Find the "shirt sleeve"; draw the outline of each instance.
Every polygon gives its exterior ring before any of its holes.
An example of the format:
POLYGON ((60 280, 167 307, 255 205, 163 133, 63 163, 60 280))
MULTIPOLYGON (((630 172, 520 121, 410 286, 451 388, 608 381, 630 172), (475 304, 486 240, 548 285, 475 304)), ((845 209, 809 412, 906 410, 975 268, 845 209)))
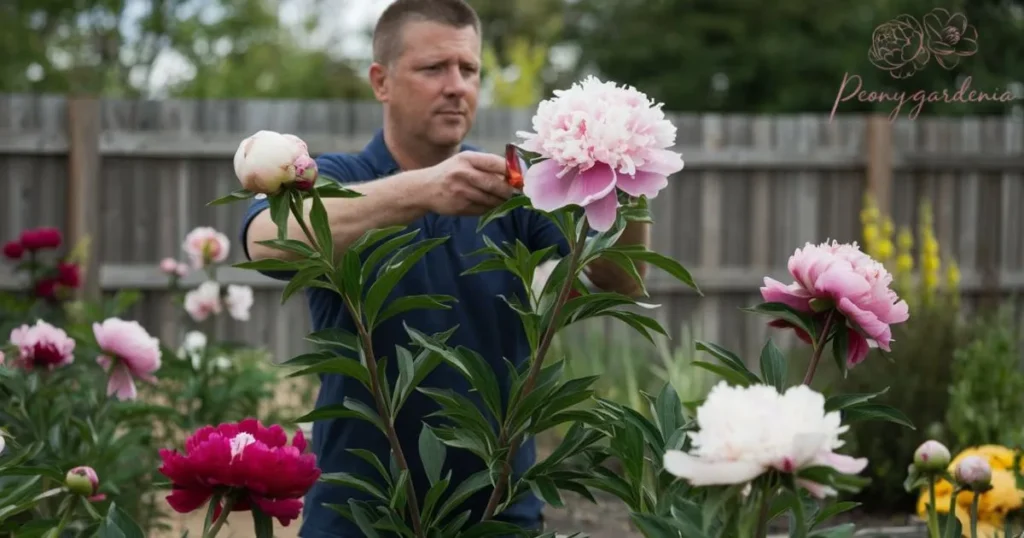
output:
MULTIPOLYGON (((239 239, 242 250, 247 260, 252 260, 249 252, 247 239, 248 229, 254 219, 261 213, 269 208, 268 198, 264 197, 260 199, 253 199, 243 216, 239 239)), ((349 170, 345 163, 335 155, 319 155, 315 160, 320 174, 327 177, 333 178, 340 182, 345 182, 350 175, 349 170)), ((288 280, 293 276, 294 272, 288 271, 259 271, 264 275, 275 279, 288 280)))

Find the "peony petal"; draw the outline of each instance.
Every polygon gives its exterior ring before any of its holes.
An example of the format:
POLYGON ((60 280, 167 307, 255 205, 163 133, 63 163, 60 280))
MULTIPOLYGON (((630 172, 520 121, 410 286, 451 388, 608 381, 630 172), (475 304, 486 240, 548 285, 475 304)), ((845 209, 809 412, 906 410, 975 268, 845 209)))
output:
POLYGON ((599 232, 604 232, 611 228, 615 222, 617 214, 618 202, 617 195, 613 187, 612 191, 603 197, 585 206, 586 217, 589 224, 593 229, 599 232))
POLYGON ((618 175, 616 182, 617 187, 627 194, 634 197, 645 196, 649 198, 654 198, 663 189, 668 186, 668 180, 667 176, 650 172, 637 171, 635 175, 628 175, 622 174, 618 175))
POLYGON ((787 286, 780 282, 768 277, 764 277, 764 286, 760 288, 763 299, 767 302, 772 302, 781 303, 802 312, 811 312, 810 302, 811 296, 803 287, 796 283, 787 286))
POLYGON ((877 342, 880 348, 886 351, 890 351, 891 329, 889 325, 881 321, 874 313, 860 308, 852 301, 845 297, 841 297, 837 303, 837 309, 848 317, 847 318, 864 332, 869 337, 877 342))
POLYGON ((667 177, 680 171, 684 168, 684 162, 680 153, 674 151, 662 149, 653 149, 646 156, 646 160, 643 165, 639 166, 638 170, 667 177))
POLYGON ((735 461, 709 462, 680 451, 668 451, 664 457, 664 467, 670 474, 685 479, 691 484, 696 486, 717 485, 728 485, 748 482, 764 473, 766 469, 757 463, 749 461, 735 461))
POLYGON ((571 171, 563 176, 557 177, 563 168, 555 160, 550 159, 539 162, 529 167, 524 176, 523 194, 530 199, 533 207, 542 211, 553 211, 571 204, 569 200, 569 193, 576 175, 575 171, 571 171))
POLYGON ((112 369, 109 376, 107 390, 107 395, 110 396, 116 395, 119 400, 134 400, 137 395, 136 387, 132 376, 128 368, 122 363, 118 363, 112 369))
POLYGON ((303 506, 303 501, 299 499, 269 499, 256 495, 252 495, 251 500, 255 504, 266 514, 271 517, 278 519, 282 526, 288 526, 294 520, 298 519, 301 514, 303 506))
POLYGON ((816 464, 832 467, 837 471, 844 474, 857 474, 861 472, 866 468, 868 461, 866 458, 856 458, 846 455, 828 452, 828 453, 819 454, 815 459, 816 464))
POLYGON ((844 263, 836 263, 831 265, 824 271, 820 273, 814 281, 813 290, 817 294, 827 295, 838 301, 842 298, 858 297, 871 292, 871 284, 862 276, 854 271, 851 265, 844 263))
POLYGON ((617 176, 614 170, 606 164, 597 162, 594 166, 578 174, 572 179, 567 198, 568 203, 579 205, 584 207, 604 199, 610 195, 614 198, 617 176))
POLYGON ((173 489, 171 493, 166 496, 167 503, 177 512, 182 513, 188 513, 196 510, 204 506, 211 496, 212 490, 184 489, 173 489))
POLYGON ((852 368, 864 361, 869 353, 870 346, 867 340, 862 334, 857 331, 852 329, 848 329, 847 348, 847 368, 852 368))

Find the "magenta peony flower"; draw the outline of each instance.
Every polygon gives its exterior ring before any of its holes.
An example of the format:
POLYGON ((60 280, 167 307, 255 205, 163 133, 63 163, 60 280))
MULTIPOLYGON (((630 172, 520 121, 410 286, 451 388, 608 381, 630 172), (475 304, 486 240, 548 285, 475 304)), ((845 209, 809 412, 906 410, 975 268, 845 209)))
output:
POLYGON ((614 222, 618 206, 618 189, 631 196, 655 197, 668 184, 667 177, 683 168, 682 155, 669 149, 675 144, 676 128, 665 116, 660 104, 656 105, 643 93, 631 87, 617 87, 613 82, 603 82, 591 76, 565 90, 555 91, 556 97, 541 102, 533 119, 535 133, 521 132, 516 134, 525 139, 522 148, 539 154, 545 159, 528 168, 525 175, 523 191, 537 209, 551 211, 570 205, 585 207, 587 219, 594 230, 606 231, 614 222))
POLYGON ((159 341, 149 335, 147 331, 136 321, 126 321, 115 317, 93 324, 93 331, 98 344, 103 353, 96 360, 109 374, 107 396, 115 395, 121 400, 134 399, 137 395, 135 380, 137 378, 151 383, 156 381, 153 373, 161 367, 161 351, 159 341))
MULTIPOLYGON (((870 347, 877 346, 889 352, 892 340, 891 325, 904 322, 909 318, 908 305, 889 287, 893 278, 883 265, 861 251, 856 243, 842 244, 834 241, 815 245, 808 243, 801 249, 797 249, 788 261, 788 269, 796 281, 787 285, 766 276, 761 291, 764 301, 782 303, 798 311, 821 315, 834 307, 849 320, 847 364, 852 367, 865 359, 870 347)), ((786 322, 777 319, 770 324, 777 327, 793 327, 786 322)), ((809 342, 809 335, 798 329, 799 337, 809 342)))
MULTIPOLYGON (((172 481, 172 492, 166 497, 170 506, 179 513, 188 513, 201 508, 209 501, 214 491, 227 489, 227 495, 234 500, 232 511, 250 511, 254 505, 286 526, 300 516, 303 504, 302 498, 319 478, 321 471, 316 467, 314 454, 304 454, 307 444, 301 431, 297 431, 288 447, 286 433, 278 424, 266 428, 257 419, 249 418, 240 422, 201 427, 185 441, 185 454, 163 448, 160 452, 163 464, 158 470, 172 481)), ((214 518, 218 517, 223 505, 215 506, 214 518)))
POLYGON ((224 262, 228 257, 230 246, 230 242, 226 235, 211 227, 196 227, 186 237, 182 247, 194 269, 201 269, 211 264, 224 262))
POLYGON ((39 319, 34 326, 26 325, 13 329, 10 335, 10 342, 19 348, 19 355, 15 362, 25 369, 42 368, 50 370, 70 364, 74 359, 74 351, 76 343, 65 331, 39 319))

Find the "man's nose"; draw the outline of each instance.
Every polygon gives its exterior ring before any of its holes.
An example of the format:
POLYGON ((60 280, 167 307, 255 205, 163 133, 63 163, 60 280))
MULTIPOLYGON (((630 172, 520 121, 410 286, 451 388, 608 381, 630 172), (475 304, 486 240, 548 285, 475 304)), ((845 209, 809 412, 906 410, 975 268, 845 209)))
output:
POLYGON ((471 90, 471 85, 470 76, 466 73, 458 66, 453 66, 446 72, 445 89, 445 94, 451 96, 463 96, 471 90))

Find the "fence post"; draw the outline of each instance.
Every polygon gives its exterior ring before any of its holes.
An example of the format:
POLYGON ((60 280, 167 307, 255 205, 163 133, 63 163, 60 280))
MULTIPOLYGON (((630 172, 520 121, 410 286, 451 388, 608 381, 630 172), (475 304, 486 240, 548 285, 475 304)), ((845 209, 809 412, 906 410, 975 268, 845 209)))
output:
POLYGON ((100 199, 100 136, 101 132, 100 101, 94 97, 74 97, 68 97, 68 149, 67 222, 66 236, 69 245, 78 245, 84 258, 81 287, 78 291, 78 299, 97 300, 101 298, 100 277, 101 262, 98 258, 97 233, 99 229, 100 199))
POLYGON ((887 115, 879 114, 871 114, 867 119, 866 140, 866 169, 867 189, 878 206, 881 215, 891 215, 892 207, 891 193, 892 189, 893 167, 892 125, 887 115))

